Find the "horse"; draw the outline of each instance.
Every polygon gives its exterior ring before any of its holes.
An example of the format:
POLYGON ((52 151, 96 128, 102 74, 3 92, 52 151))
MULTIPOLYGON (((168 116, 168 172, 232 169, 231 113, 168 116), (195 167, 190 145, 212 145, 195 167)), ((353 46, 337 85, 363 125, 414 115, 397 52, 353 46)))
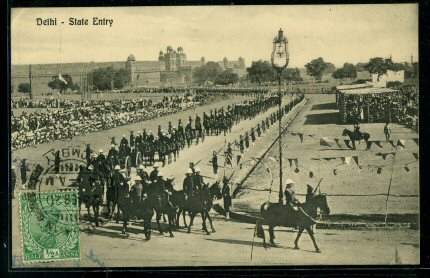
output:
POLYGON ((275 226, 298 227, 299 229, 297 236, 294 242, 295 244, 295 249, 299 249, 298 240, 305 229, 312 240, 317 253, 321 252, 316 242, 312 228, 312 225, 317 224, 313 217, 317 216, 317 209, 319 208, 323 214, 329 214, 330 212, 325 194, 319 194, 310 199, 309 201, 301 205, 298 211, 294 211, 290 206, 286 206, 278 203, 274 203, 266 202, 261 205, 261 215, 263 219, 262 222, 258 222, 257 226, 258 230, 262 231, 263 241, 264 246, 266 249, 266 243, 264 231, 260 225, 268 225, 269 227, 270 243, 274 246, 276 246, 275 242, 274 229, 275 226))
POLYGON ((87 173, 83 175, 82 179, 79 184, 79 213, 80 215, 81 204, 84 203, 87 209, 88 219, 91 224, 91 218, 90 207, 94 208, 93 209, 96 227, 100 226, 99 225, 99 213, 100 207, 103 203, 103 199, 104 187, 101 177, 94 173, 87 173))
MULTIPOLYGON (((355 141, 365 140, 365 141, 367 145, 366 150, 369 150, 370 146, 368 141, 370 137, 370 134, 365 132, 354 132, 347 129, 344 129, 342 133, 342 136, 347 136, 349 137, 351 142, 352 142, 352 149, 354 150, 356 149, 355 145, 355 141)), ((348 146, 349 148, 349 145, 348 146)))
POLYGON ((188 212, 190 217, 190 222, 187 232, 190 233, 193 222, 196 215, 200 213, 202 216, 202 221, 203 229, 207 234, 211 233, 207 230, 206 219, 208 219, 211 227, 212 232, 215 232, 209 212, 213 206, 214 199, 218 199, 222 198, 221 188, 218 180, 213 185, 209 187, 209 183, 205 185, 194 194, 187 198, 184 204, 184 210, 188 212))

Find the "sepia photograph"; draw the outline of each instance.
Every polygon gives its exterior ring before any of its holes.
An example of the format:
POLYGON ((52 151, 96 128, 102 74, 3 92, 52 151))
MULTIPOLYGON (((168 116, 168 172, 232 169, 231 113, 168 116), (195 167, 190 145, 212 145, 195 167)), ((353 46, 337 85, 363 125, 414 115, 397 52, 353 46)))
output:
POLYGON ((418 4, 339 4, 335 5, 292 5, 12 8, 10 12, 10 206, 11 270, 46 268, 82 269, 174 267, 420 265, 419 97, 418 4))

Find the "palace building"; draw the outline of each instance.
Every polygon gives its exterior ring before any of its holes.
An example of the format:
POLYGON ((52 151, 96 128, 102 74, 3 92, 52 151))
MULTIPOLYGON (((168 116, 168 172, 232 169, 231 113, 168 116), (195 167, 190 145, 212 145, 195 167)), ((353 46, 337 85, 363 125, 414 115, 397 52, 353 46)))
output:
MULTIPOLYGON (((126 61, 104 62, 71 63, 53 64, 35 64, 31 65, 31 71, 33 95, 38 95, 53 91, 47 86, 48 82, 52 80, 52 76, 60 74, 64 75, 69 74, 72 78, 74 83, 79 84, 81 88, 84 88, 88 81, 88 74, 93 70, 99 68, 113 67, 114 69, 126 68, 130 75, 130 82, 126 88, 135 88, 147 86, 174 85, 185 85, 193 82, 192 73, 194 68, 204 65, 207 62, 203 56, 199 61, 188 61, 187 56, 182 47, 178 47, 175 51, 171 46, 167 46, 166 52, 160 51, 157 61, 142 61, 136 60, 135 56, 131 54, 127 57, 126 61)), ((11 70, 13 94, 17 95, 18 85, 21 83, 30 83, 29 75, 30 69, 30 65, 12 65, 11 70)), ((241 77, 246 75, 245 60, 241 56, 235 61, 229 61, 226 57, 221 61, 217 62, 223 70, 230 69, 241 77)))

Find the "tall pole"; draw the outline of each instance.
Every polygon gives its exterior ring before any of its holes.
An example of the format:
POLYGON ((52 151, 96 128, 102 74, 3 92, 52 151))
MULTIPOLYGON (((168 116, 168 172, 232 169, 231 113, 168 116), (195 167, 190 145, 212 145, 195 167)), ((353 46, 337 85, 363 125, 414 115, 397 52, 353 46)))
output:
POLYGON ((278 95, 279 99, 278 102, 279 122, 279 127, 278 125, 279 133, 279 183, 279 204, 283 204, 283 196, 282 185, 283 181, 282 160, 283 157, 282 152, 282 136, 281 138, 282 130, 281 123, 282 115, 281 111, 282 107, 282 103, 281 82, 281 73, 282 72, 278 73, 278 95))
POLYGON ((30 100, 34 99, 33 98, 32 89, 32 66, 30 63, 29 68, 29 76, 30 92, 30 100))

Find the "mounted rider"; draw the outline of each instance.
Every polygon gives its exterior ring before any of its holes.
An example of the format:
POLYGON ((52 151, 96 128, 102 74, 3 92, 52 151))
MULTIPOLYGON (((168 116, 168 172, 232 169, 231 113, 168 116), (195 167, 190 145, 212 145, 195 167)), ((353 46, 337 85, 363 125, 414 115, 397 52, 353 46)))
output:
POLYGON ((193 173, 192 169, 188 168, 186 174, 185 174, 186 176, 183 181, 183 190, 186 199, 193 194, 193 179, 192 175, 193 173))
POLYGON ((287 207, 291 207, 293 210, 298 211, 298 206, 300 206, 300 202, 297 200, 294 189, 293 190, 294 182, 292 179, 287 179, 286 184, 286 188, 284 192, 285 196, 286 202, 287 207))
POLYGON ((145 169, 143 165, 141 164, 140 164, 137 170, 137 176, 139 176, 140 177, 142 182, 146 182, 149 181, 149 177, 147 173, 144 169, 145 169))
POLYGON ((153 166, 153 170, 151 172, 149 177, 151 182, 155 182, 155 180, 157 180, 159 169, 158 171, 159 165, 160 164, 156 163, 153 166))
POLYGON ((198 192, 205 184, 203 178, 200 174, 200 168, 198 167, 196 167, 193 179, 193 190, 194 192, 198 192))
POLYGON ((128 141, 125 134, 123 134, 123 136, 120 142, 120 149, 127 145, 128 145, 128 141))

